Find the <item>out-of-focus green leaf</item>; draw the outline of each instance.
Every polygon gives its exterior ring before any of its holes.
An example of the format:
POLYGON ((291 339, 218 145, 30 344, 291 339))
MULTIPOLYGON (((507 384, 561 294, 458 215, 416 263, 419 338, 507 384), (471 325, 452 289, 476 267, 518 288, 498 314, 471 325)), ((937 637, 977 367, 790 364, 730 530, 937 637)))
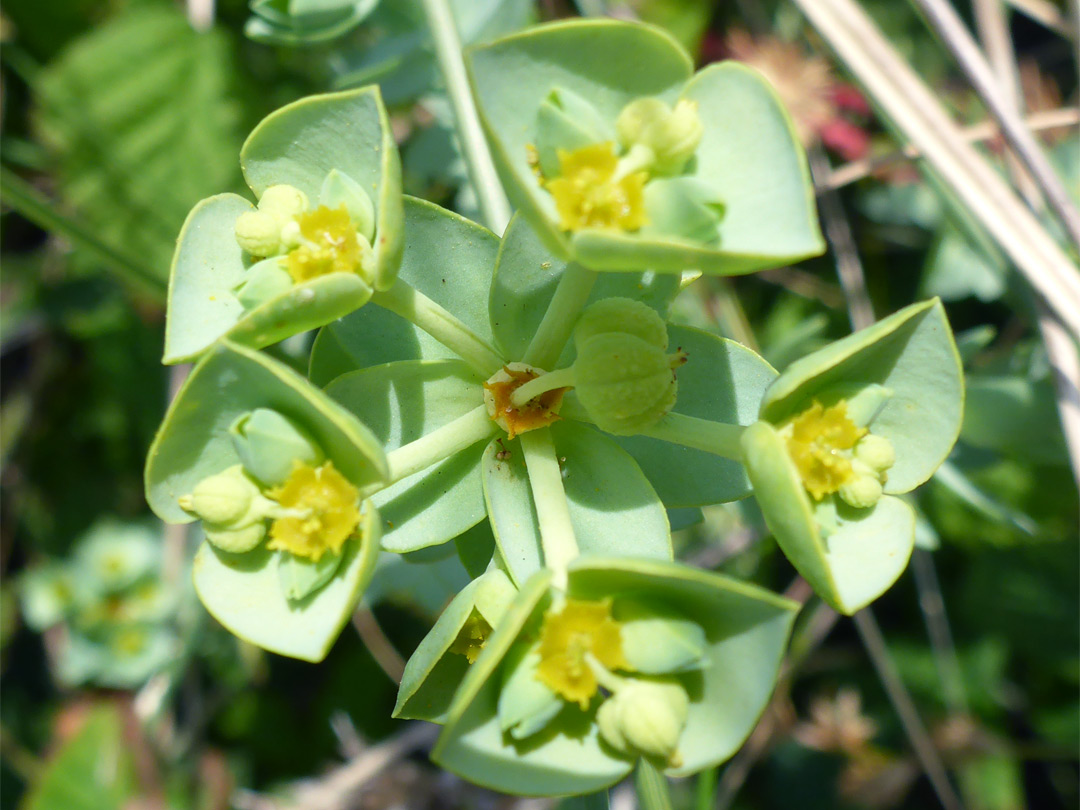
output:
POLYGON ((43 70, 37 83, 42 133, 57 153, 61 194, 106 243, 143 258, 165 277, 177 232, 191 206, 202 197, 237 185, 239 177, 233 158, 241 142, 234 105, 229 96, 229 59, 224 35, 214 31, 196 33, 179 9, 156 6, 133 8, 75 41, 58 59, 43 70))
POLYGON ((111 706, 102 706, 92 710, 81 729, 58 750, 32 788, 22 810, 121 810, 133 796, 135 787, 130 752, 125 748, 122 738, 122 722, 117 709, 111 706))

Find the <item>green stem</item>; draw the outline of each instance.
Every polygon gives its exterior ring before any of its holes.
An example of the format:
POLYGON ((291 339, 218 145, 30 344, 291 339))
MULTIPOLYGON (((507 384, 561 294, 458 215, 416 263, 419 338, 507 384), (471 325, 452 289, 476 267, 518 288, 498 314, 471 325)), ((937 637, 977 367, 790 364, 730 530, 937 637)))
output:
POLYGON ((695 793, 694 806, 695 810, 713 810, 715 804, 716 790, 719 773, 719 769, 714 767, 706 769, 698 774, 695 786, 695 793))
POLYGON ((672 810, 672 804, 667 779, 653 764, 643 757, 638 763, 635 773, 635 788, 641 810, 672 810))
POLYGON ((587 302, 598 273, 571 262, 563 272, 553 297, 544 316, 525 353, 524 362, 542 368, 548 368, 556 363, 566 344, 581 312, 587 302))
POLYGON ((555 573, 554 586, 565 589, 567 565, 580 554, 570 516, 562 475, 551 434, 547 427, 520 434, 520 439, 528 473, 538 520, 545 565, 555 573))
POLYGON ((533 399, 555 389, 571 387, 575 386, 575 374, 573 366, 541 375, 523 384, 512 393, 511 398, 512 405, 519 407, 533 399))
POLYGON ((481 405, 429 434, 389 452, 387 456, 389 475, 387 486, 435 464, 489 436, 496 431, 496 426, 489 416, 485 405, 481 405))
POLYGON ((91 228, 56 212, 53 205, 31 185, 6 167, 0 167, 0 194, 5 202, 27 219, 44 229, 64 237, 94 253, 105 265, 129 282, 160 299, 165 298, 166 282, 150 268, 141 264, 133 258, 125 255, 100 239, 91 228))
POLYGON ((371 300, 378 305, 403 317, 457 354, 485 378, 490 377, 504 365, 505 361, 493 347, 447 310, 402 280, 398 278, 389 290, 375 292, 371 300))
POLYGON ((727 424, 676 413, 669 413, 656 424, 642 431, 643 435, 682 445, 741 462, 742 456, 740 438, 745 426, 727 424))
POLYGON ((424 7, 443 79, 454 113, 456 129, 471 180, 487 225, 499 236, 503 233, 512 213, 498 176, 482 130, 479 117, 470 88, 462 56, 462 46, 448 0, 424 0, 424 7))

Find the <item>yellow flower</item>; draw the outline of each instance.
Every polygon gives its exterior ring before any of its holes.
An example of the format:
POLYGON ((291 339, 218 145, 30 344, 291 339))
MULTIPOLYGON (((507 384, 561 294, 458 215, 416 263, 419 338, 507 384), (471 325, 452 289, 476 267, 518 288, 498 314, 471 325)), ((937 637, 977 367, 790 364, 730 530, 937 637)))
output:
POLYGON ((826 409, 816 399, 812 405, 787 423, 787 449, 809 493, 817 500, 837 491, 854 476, 850 452, 868 430, 859 427, 848 417, 846 401, 842 400, 826 409))
POLYGON ((488 638, 492 631, 490 624, 474 609, 466 621, 450 648, 450 652, 465 656, 470 664, 475 663, 488 638))
POLYGON ((648 175, 644 172, 634 172, 620 179, 615 178, 618 161, 611 141, 570 151, 558 150, 560 175, 544 184, 554 198, 562 229, 570 231, 586 228, 599 228, 632 231, 640 228, 647 222, 644 209, 643 188, 648 175))
POLYGON ((315 468, 298 461, 286 482, 265 494, 294 514, 275 519, 271 525, 268 548, 282 550, 317 562, 325 552, 339 553, 346 539, 352 535, 360 520, 357 489, 339 473, 329 461, 315 468))
POLYGON ((587 659, 590 654, 599 664, 608 669, 629 668, 623 653, 620 624, 611 617, 611 600, 593 601, 567 599, 559 612, 547 611, 544 616, 539 645, 540 661, 536 671, 536 678, 567 700, 575 702, 584 710, 598 690, 598 680, 587 659))
POLYGON ((290 252, 285 260, 285 266, 295 283, 306 281, 334 272, 356 272, 361 264, 362 250, 355 227, 343 203, 337 210, 321 206, 311 212, 298 215, 295 220, 306 243, 290 252))

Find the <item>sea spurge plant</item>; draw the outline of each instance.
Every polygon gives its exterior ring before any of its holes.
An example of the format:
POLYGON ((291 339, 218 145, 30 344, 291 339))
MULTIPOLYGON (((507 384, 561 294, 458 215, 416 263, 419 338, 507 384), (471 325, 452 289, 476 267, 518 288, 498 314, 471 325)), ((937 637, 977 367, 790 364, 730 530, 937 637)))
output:
POLYGON ((710 66, 694 75, 690 58, 673 40, 656 29, 595 19, 540 26, 473 49, 466 59, 482 120, 507 192, 555 255, 594 270, 679 272, 689 267, 716 274, 743 273, 821 253, 823 245, 813 213, 812 192, 803 154, 787 117, 767 83, 755 71, 733 63, 710 66))
POLYGON ((256 207, 237 194, 221 194, 200 202, 190 213, 179 238, 170 278, 164 362, 172 363, 195 359, 221 337, 257 348, 329 322, 365 304, 375 292, 392 287, 402 243, 400 162, 377 87, 363 89, 307 98, 280 109, 260 123, 246 141, 240 155, 244 176, 258 200, 256 207))
POLYGON ((668 321, 672 300, 696 273, 732 274, 792 261, 822 250, 804 156, 776 99, 757 73, 729 64, 692 74, 689 57, 664 34, 644 26, 606 22, 545 25, 472 51, 471 81, 498 169, 518 210, 501 236, 434 204, 400 195, 396 154, 376 91, 369 89, 299 101, 264 120, 246 144, 241 163, 259 203, 216 197, 194 211, 178 246, 169 316, 168 360, 199 358, 156 438, 147 465, 147 498, 161 518, 200 522, 205 539, 193 563, 196 589, 206 608, 232 632, 269 650, 314 661, 322 658, 355 607, 380 552, 458 554, 473 579, 450 602, 405 667, 394 715, 444 724, 433 757, 447 768, 494 789, 533 795, 585 794, 616 783, 643 759, 672 776, 716 766, 741 746, 770 697, 797 605, 760 588, 674 562, 669 511, 755 496, 782 549, 828 604, 849 613, 880 595, 904 569, 913 539, 914 513, 898 496, 926 480, 950 450, 959 424, 963 388, 950 333, 938 303, 918 304, 777 371, 745 345, 668 321), (305 378, 255 349, 317 326, 305 378))

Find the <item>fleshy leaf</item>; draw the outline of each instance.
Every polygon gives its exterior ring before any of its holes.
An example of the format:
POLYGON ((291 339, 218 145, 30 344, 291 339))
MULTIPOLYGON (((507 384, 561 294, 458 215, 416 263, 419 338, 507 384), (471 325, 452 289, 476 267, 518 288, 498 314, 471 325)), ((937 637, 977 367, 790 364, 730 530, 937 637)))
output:
MULTIPOLYGON (((484 404, 480 382, 461 360, 401 361, 368 368, 338 377, 326 389, 328 395, 346 407, 371 429, 387 453, 434 431, 484 404)), ((480 461, 486 442, 478 439, 476 444, 394 484, 372 497, 383 519, 383 547, 390 551, 405 552, 443 543, 470 529, 485 517, 480 468, 480 461)))
POLYGON ((363 187, 374 205, 376 219, 375 260, 375 288, 382 290, 392 286, 401 259, 404 240, 400 161, 385 109, 377 86, 306 97, 276 111, 263 120, 248 137, 241 151, 241 164, 246 180, 257 196, 271 185, 289 184, 303 191, 310 200, 317 200, 327 175, 336 169, 363 187))
MULTIPOLYGON (((709 274, 731 275, 788 263, 823 251, 806 160, 789 119, 767 82, 752 69, 733 63, 711 66, 691 78, 689 59, 677 44, 653 29, 612 21, 575 21, 542 26, 474 50, 467 61, 482 120, 507 192, 553 253, 596 270, 615 271, 642 269, 676 273, 693 267, 709 274), (695 102, 705 132, 685 178, 700 182, 717 217, 714 223, 707 205, 692 216, 663 215, 637 233, 588 227, 568 234, 561 229, 553 199, 529 165, 529 147, 542 142, 545 99, 553 88, 566 88, 590 103, 606 121, 613 122, 627 102, 653 95, 673 104, 677 96, 695 102), (678 226, 659 233, 660 225, 678 226)), ((651 193, 657 204, 665 183, 651 193)))
MULTIPOLYGON (((672 412, 720 422, 747 425, 755 421, 763 393, 776 377, 776 372, 760 356, 738 343, 693 328, 669 325, 669 346, 681 348, 688 353, 688 362, 678 369, 678 397, 672 412)), ((750 493, 750 483, 741 464, 712 454, 644 436, 619 437, 615 440, 634 457, 666 506, 672 507, 695 506, 736 500, 750 493)))
POLYGON ((376 510, 367 502, 360 536, 346 541, 339 569, 323 587, 299 601, 288 600, 281 586, 281 552, 272 552, 263 547, 244 554, 230 555, 204 542, 196 554, 193 566, 194 587, 206 609, 228 630, 242 639, 272 652, 313 662, 322 661, 352 613, 373 571, 379 552, 379 521, 376 510))
POLYGON ((761 404, 761 417, 776 425, 809 406, 816 395, 827 401, 831 389, 848 389, 852 386, 878 384, 890 390, 892 395, 870 426, 871 432, 890 440, 896 452, 896 462, 888 471, 885 493, 896 494, 907 492, 927 480, 950 452, 960 431, 964 400, 963 372, 942 304, 937 299, 913 304, 867 328, 846 337, 792 363, 769 388, 761 404))
MULTIPOLYGON (((609 437, 588 426, 560 421, 551 427, 557 454, 563 461, 564 483, 572 522, 580 551, 584 554, 621 554, 665 560, 672 558, 671 543, 666 511, 647 480, 630 456, 609 437)), ((520 585, 542 567, 539 530, 535 515, 535 507, 520 442, 503 439, 488 445, 482 463, 485 500, 499 549, 512 578, 520 585)))
MULTIPOLYGON (((500 246, 490 293, 489 308, 492 329, 499 348, 512 358, 523 356, 530 340, 540 324, 568 262, 553 257, 525 218, 518 214, 509 223, 500 246)), ((587 303, 610 297, 624 297, 642 301, 664 316, 679 289, 679 276, 662 275, 646 271, 641 273, 606 273, 598 277, 587 303)), ((573 356, 573 349, 569 344, 557 367, 569 365, 573 356)))
POLYGON ((553 690, 539 680, 536 671, 541 658, 536 646, 523 643, 512 648, 503 667, 503 681, 497 708, 500 727, 516 739, 526 739, 539 731, 553 719, 563 708, 564 702, 553 690))
MULTIPOLYGON (((426 201, 405 198, 405 228, 408 233, 398 277, 448 310, 482 338, 493 341, 487 310, 487 298, 499 240, 485 228, 426 201)), ((325 385, 341 374, 379 364, 401 360, 457 359, 456 355, 421 330, 397 315, 376 306, 367 306, 321 329, 312 348, 309 375, 314 384, 325 385)))
MULTIPOLYGON (((675 563, 619 557, 580 558, 570 565, 568 597, 593 600, 624 594, 644 595, 670 604, 681 612, 700 619, 708 642, 708 668, 678 676, 690 694, 692 711, 679 747, 684 763, 668 773, 673 776, 684 776, 715 765, 732 755, 750 732, 770 697, 798 605, 761 589, 675 563)), ((630 759, 617 756, 599 740, 594 720, 595 702, 587 713, 570 706, 557 715, 538 733, 519 742, 500 732, 497 703, 502 681, 499 668, 529 620, 537 618, 547 602, 544 594, 550 575, 542 571, 528 583, 458 691, 432 758, 446 768, 494 789, 525 795, 555 795, 599 790, 621 779, 634 765, 630 759)))
POLYGON ((884 495, 872 509, 854 510, 843 504, 831 510, 813 505, 777 431, 765 421, 746 428, 742 438, 747 468, 754 485, 754 493, 768 526, 787 557, 826 603, 848 616, 873 601, 893 584, 906 567, 914 546, 915 520, 912 510, 897 498, 884 495), (822 531, 822 517, 831 524, 822 531))
MULTIPOLYGON (((513 203, 529 219, 551 251, 563 258, 571 257, 570 242, 557 226, 552 197, 541 187, 528 162, 528 146, 535 146, 535 123, 541 106, 553 89, 567 90, 588 101, 611 126, 624 106, 639 96, 674 96, 693 71, 690 58, 674 40, 657 28, 609 21, 579 20, 538 26, 469 51, 466 60, 482 122, 501 178, 513 203)), ((646 268, 636 262, 609 269, 646 268)))
POLYGON ((451 648, 474 610, 478 610, 477 598, 480 593, 486 600, 485 608, 494 613, 495 601, 500 603, 500 610, 504 612, 516 593, 506 574, 498 570, 492 570, 470 583, 452 600, 410 658, 404 670, 393 717, 421 719, 439 723, 444 721, 454 693, 471 665, 465 655, 452 652, 451 648))
POLYGON ((240 462, 228 430, 239 416, 260 407, 277 411, 300 427, 312 438, 339 472, 357 487, 384 479, 387 473, 385 457, 379 442, 358 419, 293 371, 259 352, 221 341, 196 365, 171 405, 149 451, 145 475, 147 501, 158 516, 170 523, 190 522, 193 518, 178 506, 177 499, 191 492, 197 483, 240 462))
POLYGON ((623 652, 632 671, 655 675, 667 674, 699 668, 703 664, 702 657, 706 651, 706 636, 699 623, 665 605, 654 601, 627 598, 618 600, 614 607, 614 617, 621 625, 623 652))
POLYGON ((282 589, 287 599, 292 602, 300 601, 317 590, 330 581, 340 566, 342 555, 326 552, 319 560, 315 561, 287 553, 281 553, 278 563, 278 569, 282 589))

